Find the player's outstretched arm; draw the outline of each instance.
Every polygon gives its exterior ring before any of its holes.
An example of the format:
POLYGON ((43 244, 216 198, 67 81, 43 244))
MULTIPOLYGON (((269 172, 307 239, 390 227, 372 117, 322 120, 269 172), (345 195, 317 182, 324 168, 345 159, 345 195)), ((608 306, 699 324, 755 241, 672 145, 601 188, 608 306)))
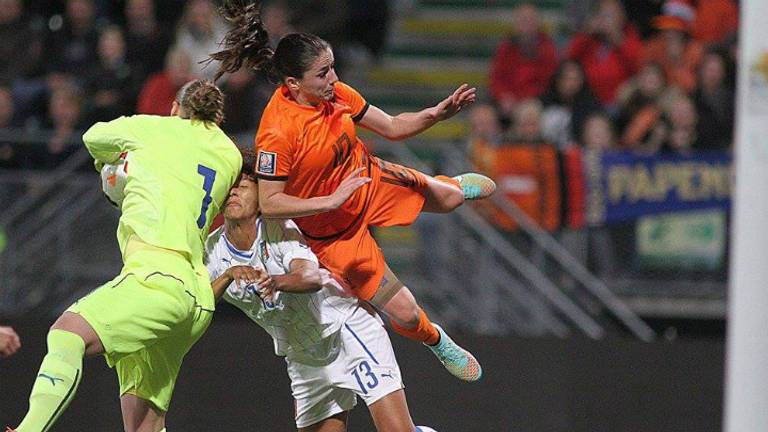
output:
POLYGON ((467 84, 463 84, 452 93, 452 94, 436 105, 415 113, 403 113, 396 116, 392 116, 375 106, 370 106, 360 121, 360 125, 390 140, 401 140, 421 133, 438 122, 449 118, 456 114, 465 106, 474 102, 476 98, 476 88, 470 88, 467 84))

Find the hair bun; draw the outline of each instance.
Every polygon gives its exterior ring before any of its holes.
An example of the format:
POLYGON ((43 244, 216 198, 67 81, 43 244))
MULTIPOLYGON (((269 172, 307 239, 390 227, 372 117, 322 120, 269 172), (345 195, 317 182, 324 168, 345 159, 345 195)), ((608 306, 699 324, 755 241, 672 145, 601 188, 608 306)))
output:
POLYGON ((185 84, 180 91, 180 96, 178 99, 182 109, 191 119, 207 122, 212 122, 218 125, 224 120, 224 96, 221 90, 211 81, 199 79, 185 84))

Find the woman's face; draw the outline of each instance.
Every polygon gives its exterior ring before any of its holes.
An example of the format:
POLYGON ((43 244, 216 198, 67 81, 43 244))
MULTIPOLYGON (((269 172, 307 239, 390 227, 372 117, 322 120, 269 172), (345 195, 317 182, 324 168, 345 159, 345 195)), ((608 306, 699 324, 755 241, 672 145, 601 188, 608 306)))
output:
POLYGON ((125 52, 125 44, 122 33, 117 30, 112 30, 104 32, 99 39, 98 51, 101 58, 107 61, 113 61, 122 58, 125 52))
POLYGON ((664 30, 662 33, 662 37, 665 43, 668 54, 675 55, 680 55, 684 49, 686 42, 686 34, 679 30, 672 29, 668 30, 664 30))
POLYGON ((95 13, 95 8, 93 2, 90 0, 69 0, 66 5, 67 19, 73 22, 77 26, 84 26, 93 21, 95 13))
POLYGON ((214 17, 214 8, 208 0, 198 0, 190 5, 187 17, 189 26, 199 32, 206 33, 210 32, 212 28, 212 21, 214 17))
POLYGON ((51 97, 49 104, 49 114, 55 127, 74 127, 77 123, 79 119, 81 111, 80 104, 76 97, 74 97, 62 92, 56 92, 51 97))
POLYGON ((705 57, 702 63, 700 71, 701 75, 701 85, 705 88, 717 88, 722 84, 725 78, 725 66, 721 57, 717 55, 711 54, 705 57))
POLYGON ((488 140, 497 135, 501 134, 501 126, 499 123, 498 116, 494 108, 488 105, 478 105, 469 111, 469 116, 472 134, 478 137, 488 140))
POLYGON ((695 139, 695 130, 690 127, 683 127, 679 128, 674 128, 670 131, 669 138, 669 146, 676 151, 685 151, 691 149, 692 146, 695 139))
POLYGON ((327 49, 318 56, 301 78, 293 82, 289 77, 289 88, 295 92, 295 97, 300 103, 312 105, 317 105, 325 101, 330 101, 334 96, 334 84, 339 80, 334 68, 334 56, 331 50, 327 49))
POLYGON ((136 22, 143 20, 154 20, 154 16, 155 12, 154 8, 154 4, 152 0, 129 0, 126 2, 125 13, 126 17, 129 21, 136 22))
POLYGON ((258 205, 258 185, 254 178, 247 175, 242 175, 239 179, 237 183, 233 185, 224 204, 224 215, 226 219, 233 220, 241 220, 250 218, 258 215, 259 210, 258 205))
POLYGON ((686 97, 681 97, 673 102, 668 113, 670 121, 674 127, 692 127, 696 124, 698 117, 696 109, 691 100, 686 97))
POLYGON ((661 93, 665 85, 663 73, 660 69, 654 66, 647 66, 641 70, 638 77, 638 87, 641 94, 648 97, 654 97, 661 93))
POLYGON ((0 23, 9 23, 16 20, 21 16, 22 10, 21 4, 19 0, 0 0, 0 23))
POLYGON ((524 109, 516 115, 514 128, 515 134, 517 139, 525 141, 534 141, 541 138, 541 113, 533 109, 524 109))
POLYGON ((584 78, 578 66, 569 63, 564 67, 560 76, 558 79, 557 86, 558 93, 564 98, 570 98, 576 95, 581 89, 584 83, 584 78))
POLYGON ((612 128, 608 120, 603 117, 598 116, 589 118, 585 124, 583 134, 583 143, 584 147, 594 150, 599 150, 603 151, 611 149, 613 147, 614 139, 612 128))
POLYGON ((513 20, 517 33, 523 36, 535 35, 539 31, 540 22, 537 8, 529 4, 525 4, 515 9, 513 20))

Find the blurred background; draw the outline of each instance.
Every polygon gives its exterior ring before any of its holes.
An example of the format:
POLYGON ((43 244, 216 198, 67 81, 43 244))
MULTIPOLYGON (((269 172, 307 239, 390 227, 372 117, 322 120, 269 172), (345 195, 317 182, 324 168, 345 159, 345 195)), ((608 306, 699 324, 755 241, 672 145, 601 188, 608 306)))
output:
MULTIPOLYGON (((450 215, 423 215, 413 226, 375 231, 389 263, 430 314, 483 362, 487 375, 477 384, 456 383, 423 348, 392 333, 415 422, 442 431, 713 431, 721 429, 735 82, 739 4, 734 0, 289 0, 263 2, 263 19, 274 44, 283 35, 299 31, 315 33, 334 45, 340 79, 356 87, 369 102, 392 114, 433 106, 464 82, 479 88, 475 106, 403 143, 393 143, 363 132, 363 140, 381 157, 431 173, 454 175, 474 169, 495 178, 500 190, 490 201, 464 206, 450 215)), ((75 300, 115 275, 121 266, 115 235, 118 212, 106 202, 80 135, 94 122, 137 113, 168 115, 176 90, 190 78, 214 76, 216 66, 199 63, 216 49, 228 26, 218 18, 216 3, 206 0, 0 0, 0 325, 14 326, 24 346, 16 356, 0 361, 0 423, 15 424, 26 410, 27 396, 43 353, 46 328, 75 300)), ((291 430, 293 417, 288 379, 266 333, 226 305, 221 305, 209 332, 188 356, 168 419, 169 430, 291 430)), ((56 430, 119 430, 121 426, 116 376, 99 359, 87 361, 82 386, 56 430)), ((252 146, 260 114, 275 88, 264 75, 242 70, 218 81, 228 98, 224 129, 243 146, 252 146)), ((363 406, 356 408, 350 430, 374 430, 363 406)))

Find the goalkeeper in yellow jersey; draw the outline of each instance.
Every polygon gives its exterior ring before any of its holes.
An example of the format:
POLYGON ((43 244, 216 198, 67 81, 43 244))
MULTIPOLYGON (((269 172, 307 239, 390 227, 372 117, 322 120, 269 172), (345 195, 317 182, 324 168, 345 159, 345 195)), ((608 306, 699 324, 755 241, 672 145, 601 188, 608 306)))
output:
POLYGON ((52 326, 47 338, 48 353, 43 360, 29 399, 30 409, 16 430, 20 432, 48 431, 73 398, 81 378, 83 356, 103 354, 118 374, 125 431, 165 431, 165 417, 183 357, 209 326, 215 304, 206 268, 203 263, 204 243, 212 219, 219 211, 238 175, 242 164, 241 154, 235 145, 218 127, 223 117, 223 94, 212 82, 197 80, 187 84, 179 91, 169 117, 138 115, 95 124, 82 137, 98 167, 115 162, 123 152, 130 152, 131 158, 117 232, 124 267, 118 276, 73 304, 52 326))

